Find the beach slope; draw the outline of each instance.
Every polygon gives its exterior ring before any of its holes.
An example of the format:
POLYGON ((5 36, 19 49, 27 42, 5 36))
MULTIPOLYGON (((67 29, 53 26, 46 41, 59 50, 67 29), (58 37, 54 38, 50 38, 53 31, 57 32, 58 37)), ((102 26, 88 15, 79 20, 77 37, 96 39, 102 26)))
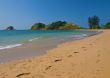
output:
POLYGON ((56 48, 49 51, 48 52, 47 54, 42 56, 36 57, 31 58, 17 61, 12 62, 0 65, 0 78, 110 78, 110 60, 109 62, 110 56, 110 30, 103 30, 103 33, 93 36, 80 40, 75 41, 71 42, 68 42, 60 45, 56 48))

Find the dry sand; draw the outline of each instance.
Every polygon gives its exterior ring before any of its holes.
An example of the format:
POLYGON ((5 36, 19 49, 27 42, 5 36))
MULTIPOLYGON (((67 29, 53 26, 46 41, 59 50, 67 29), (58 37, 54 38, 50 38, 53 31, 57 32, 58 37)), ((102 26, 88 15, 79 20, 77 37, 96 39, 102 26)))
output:
POLYGON ((103 33, 90 37, 84 39, 71 42, 68 42, 60 45, 56 48, 51 50, 45 55, 37 57, 35 57, 27 59, 16 61, 5 64, 1 64, 0 67, 0 78, 110 78, 110 60, 109 62, 110 56, 110 30, 103 30, 103 33))

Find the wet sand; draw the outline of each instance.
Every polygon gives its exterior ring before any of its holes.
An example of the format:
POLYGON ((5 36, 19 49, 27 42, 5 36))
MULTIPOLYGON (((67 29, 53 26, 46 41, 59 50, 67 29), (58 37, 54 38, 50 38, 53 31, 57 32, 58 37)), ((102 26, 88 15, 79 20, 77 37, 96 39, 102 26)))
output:
POLYGON ((8 49, 0 50, 0 63, 4 63, 16 60, 25 59, 23 58, 28 58, 36 56, 38 56, 46 54, 47 50, 51 49, 55 47, 56 47, 57 44, 53 44, 49 41, 50 42, 42 42, 42 44, 39 42, 33 41, 31 42, 25 43, 25 44, 19 47, 12 48, 8 49))
POLYGON ((5 64, 1 64, 0 67, 0 78, 110 78, 110 61, 109 63, 110 55, 110 30, 103 30, 103 33, 93 36, 83 39, 71 42, 69 42, 62 44, 51 50, 49 50, 47 54, 37 57, 30 58, 28 59, 24 59, 7 63, 5 64))

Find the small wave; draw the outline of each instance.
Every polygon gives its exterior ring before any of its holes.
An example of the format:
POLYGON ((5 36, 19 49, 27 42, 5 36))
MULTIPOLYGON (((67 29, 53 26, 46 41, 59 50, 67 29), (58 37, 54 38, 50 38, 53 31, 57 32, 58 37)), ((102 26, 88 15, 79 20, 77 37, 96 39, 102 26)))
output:
POLYGON ((73 35, 70 37, 80 38, 89 36, 86 34, 81 34, 79 35, 73 35))
POLYGON ((21 44, 13 44, 15 45, 10 45, 4 46, 0 46, 0 50, 12 48, 17 47, 23 45, 21 44))
POLYGON ((73 35, 69 37, 76 39, 80 39, 84 38, 88 36, 87 34, 80 34, 76 35, 73 35))
POLYGON ((89 35, 85 34, 82 34, 83 37, 87 37, 89 35))
POLYGON ((31 41, 39 39, 40 38, 34 38, 32 39, 28 40, 31 41))

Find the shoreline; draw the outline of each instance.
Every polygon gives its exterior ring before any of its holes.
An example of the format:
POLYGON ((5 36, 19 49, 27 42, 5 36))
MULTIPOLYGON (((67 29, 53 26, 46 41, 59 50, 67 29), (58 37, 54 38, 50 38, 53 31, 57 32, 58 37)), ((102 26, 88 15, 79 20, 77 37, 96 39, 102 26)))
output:
MULTIPOLYGON (((97 30, 97 33, 92 34, 84 37, 84 38, 77 39, 73 39, 61 42, 60 40, 60 43, 55 44, 55 42, 50 43, 50 41, 48 47, 47 45, 43 45, 43 48, 42 45, 40 47, 37 45, 40 43, 35 41, 37 40, 29 42, 24 44, 21 46, 13 48, 8 49, 0 50, 1 51, 0 56, 0 60, 1 58, 0 62, 2 65, 2 63, 6 63, 19 60, 30 58, 35 57, 37 57, 47 54, 48 50, 53 50, 51 49, 58 48, 56 47, 62 44, 70 42, 84 39, 95 35, 101 34, 103 32, 101 30, 97 30), (39 43, 37 44, 34 43, 39 43), (44 50, 39 50, 42 49, 44 50)), ((46 42, 41 43, 44 44, 48 44, 48 42, 44 43, 46 42)))
MULTIPOLYGON (((10 49, 14 48, 19 47, 26 44, 32 42, 39 39, 40 38, 42 37, 36 37, 31 39, 30 39, 23 41, 25 42, 20 42, 12 44, 8 44, 3 46, 0 46, 0 51, 3 50, 10 49), (27 42, 27 43, 26 43, 26 42, 27 42)), ((94 32, 98 30, 92 30, 90 31, 94 31, 94 32)), ((80 30, 84 30, 86 29, 77 29, 80 30)), ((85 37, 87 34, 84 34, 85 37)), ((98 33, 97 31, 96 35, 98 33)), ((87 29, 85 30, 87 31, 87 29)), ((19 31, 18 29, 17 31, 19 31)), ((88 28, 88 30, 89 30, 89 29, 88 28)), ((20 31, 21 31, 21 30, 20 29, 20 31)), ((94 34, 93 33, 93 35, 94 35, 94 34)), ((91 35, 90 34, 90 36, 91 36, 91 35)))

